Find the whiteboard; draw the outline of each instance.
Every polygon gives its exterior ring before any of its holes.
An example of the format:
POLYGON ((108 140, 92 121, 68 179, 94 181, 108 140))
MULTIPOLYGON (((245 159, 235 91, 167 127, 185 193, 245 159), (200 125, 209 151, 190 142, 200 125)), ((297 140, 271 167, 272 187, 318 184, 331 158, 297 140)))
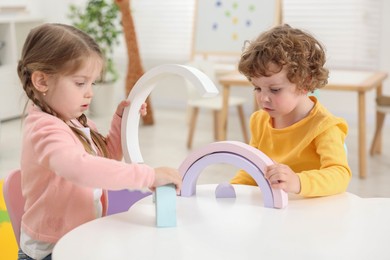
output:
POLYGON ((257 37, 260 33, 275 25, 280 19, 275 16, 280 15, 280 1, 276 0, 197 0, 195 11, 193 45, 193 54, 216 54, 220 53, 227 54, 231 53, 234 54, 241 53, 243 45, 246 40, 252 40, 257 37))

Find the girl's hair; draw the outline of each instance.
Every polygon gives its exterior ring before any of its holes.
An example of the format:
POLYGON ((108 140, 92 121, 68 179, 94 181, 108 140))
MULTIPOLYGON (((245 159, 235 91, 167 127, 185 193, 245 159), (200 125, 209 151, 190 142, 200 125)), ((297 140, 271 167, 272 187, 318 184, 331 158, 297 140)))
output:
MULTIPOLYGON (((86 58, 94 56, 100 58, 103 63, 104 61, 103 55, 98 45, 89 35, 74 27, 63 24, 48 23, 36 27, 31 30, 27 37, 22 50, 21 58, 18 63, 17 72, 25 92, 31 101, 45 112, 58 117, 57 113, 45 103, 40 92, 34 86, 31 79, 31 75, 36 71, 40 71, 52 76, 69 75, 80 69, 84 64, 86 58)), ((97 132, 91 129, 91 136, 93 141, 104 157, 108 157, 108 152, 105 138, 97 132)), ((80 130, 73 126, 69 126, 83 144, 87 152, 94 154, 94 151, 89 140, 80 130)), ((83 114, 77 119, 84 127, 88 127, 86 116, 83 114)))
POLYGON ((287 77, 291 82, 296 84, 298 90, 302 90, 313 91, 326 85, 329 72, 324 66, 326 59, 324 48, 313 36, 301 30, 293 28, 286 24, 274 27, 273 28, 261 34, 258 38, 251 42, 243 52, 238 67, 239 71, 245 75, 249 79, 262 76, 270 76, 281 71, 285 66, 287 69, 287 77), (274 64, 278 66, 278 71, 269 71, 269 65, 274 64))

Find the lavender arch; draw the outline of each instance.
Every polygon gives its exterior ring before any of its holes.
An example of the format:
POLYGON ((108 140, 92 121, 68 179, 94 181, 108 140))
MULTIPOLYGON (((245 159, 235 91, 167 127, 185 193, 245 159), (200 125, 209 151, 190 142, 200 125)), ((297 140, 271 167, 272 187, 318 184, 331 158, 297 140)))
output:
POLYGON ((264 195, 264 207, 285 208, 288 203, 288 196, 283 190, 277 189, 273 189, 264 177, 263 173, 266 166, 273 164, 272 160, 263 153, 257 149, 244 143, 233 141, 225 141, 212 143, 194 152, 185 159, 179 168, 179 172, 183 175, 183 183, 181 192, 181 196, 188 197, 194 195, 196 192, 196 182, 202 170, 211 164, 222 163, 226 163, 234 165, 247 171, 254 179, 264 195))

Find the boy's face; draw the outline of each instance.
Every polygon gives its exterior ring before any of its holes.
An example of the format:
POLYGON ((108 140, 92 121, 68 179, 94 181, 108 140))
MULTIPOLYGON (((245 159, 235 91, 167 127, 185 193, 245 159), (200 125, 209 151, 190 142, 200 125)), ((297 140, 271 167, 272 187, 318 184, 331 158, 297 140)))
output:
MULTIPOLYGON (((271 76, 267 77, 264 76, 260 77, 251 78, 251 81, 255 88, 255 97, 260 108, 269 113, 272 118, 288 122, 292 120, 296 117, 300 117, 301 109, 302 101, 307 98, 306 92, 297 91, 296 84, 290 82, 287 76, 287 69, 283 68, 280 72, 276 73, 271 76)), ((271 64, 269 67, 271 71, 277 71, 275 65, 271 64)))
POLYGON ((68 121, 79 117, 89 108, 93 95, 92 87, 97 79, 99 79, 102 68, 102 62, 96 58, 90 57, 79 70, 69 75, 62 75, 48 78, 48 89, 47 94, 44 98, 46 103, 55 111, 56 111, 63 120, 68 121))

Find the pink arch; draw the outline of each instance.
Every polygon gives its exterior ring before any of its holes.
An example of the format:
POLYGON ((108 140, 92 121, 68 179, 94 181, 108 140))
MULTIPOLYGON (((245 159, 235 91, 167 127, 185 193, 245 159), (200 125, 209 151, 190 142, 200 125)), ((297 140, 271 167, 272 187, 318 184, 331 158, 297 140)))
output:
POLYGON ((228 163, 244 169, 254 178, 264 195, 264 207, 285 208, 288 203, 288 196, 283 190, 277 189, 272 189, 267 180, 264 178, 263 173, 266 166, 273 164, 272 160, 263 153, 257 149, 244 143, 233 141, 224 141, 212 143, 202 148, 197 150, 185 159, 179 168, 179 172, 183 175, 182 196, 191 196, 195 194, 196 190, 196 182, 202 170, 209 165, 219 163, 228 163))

